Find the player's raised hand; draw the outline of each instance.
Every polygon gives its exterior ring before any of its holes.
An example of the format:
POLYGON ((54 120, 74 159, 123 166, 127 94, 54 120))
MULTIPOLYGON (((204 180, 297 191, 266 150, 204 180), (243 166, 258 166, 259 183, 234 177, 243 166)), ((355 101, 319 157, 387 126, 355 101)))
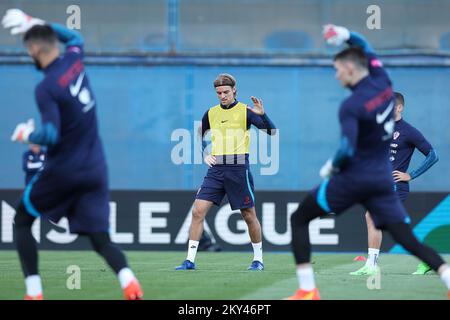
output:
POLYGON ((26 123, 19 123, 16 127, 13 134, 12 133, 11 139, 14 143, 14 141, 25 143, 28 143, 29 141, 28 139, 30 134, 34 131, 35 128, 33 119, 29 119, 26 123))
POLYGON ((37 25, 42 25, 46 22, 37 18, 32 17, 28 15, 19 9, 8 9, 2 20, 2 24, 5 29, 11 28, 11 34, 13 35, 22 34, 26 32, 34 26, 37 25))
POLYGON ((320 170, 319 175, 320 173, 320 177, 324 179, 330 177, 333 173, 335 171, 332 164, 332 160, 330 159, 329 158, 325 164, 324 164, 320 170))
POLYGON ((264 115, 265 111, 264 110, 263 101, 260 99, 256 97, 252 96, 251 99, 253 103, 253 108, 249 108, 250 110, 256 114, 261 116, 264 115))
POLYGON ((210 167, 214 166, 216 164, 216 160, 217 161, 215 156, 211 155, 207 155, 204 160, 206 164, 210 167))
POLYGON ((407 173, 401 172, 397 170, 396 169, 393 173, 394 182, 399 182, 403 181, 407 182, 411 180, 411 176, 407 173))
POLYGON ((339 46, 341 45, 350 38, 350 31, 346 28, 341 26, 337 26, 332 24, 328 24, 323 26, 323 36, 325 41, 330 45, 339 46))

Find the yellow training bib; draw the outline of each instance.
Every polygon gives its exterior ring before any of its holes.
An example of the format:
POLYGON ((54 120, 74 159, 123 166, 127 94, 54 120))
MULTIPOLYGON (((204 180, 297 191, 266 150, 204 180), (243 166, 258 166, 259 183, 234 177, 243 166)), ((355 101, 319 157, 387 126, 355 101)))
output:
POLYGON ((238 102, 235 106, 230 109, 223 109, 219 104, 209 109, 208 115, 211 131, 212 150, 211 154, 215 156, 222 155, 226 155, 245 154, 249 153, 250 136, 247 127, 247 107, 245 104, 238 102))

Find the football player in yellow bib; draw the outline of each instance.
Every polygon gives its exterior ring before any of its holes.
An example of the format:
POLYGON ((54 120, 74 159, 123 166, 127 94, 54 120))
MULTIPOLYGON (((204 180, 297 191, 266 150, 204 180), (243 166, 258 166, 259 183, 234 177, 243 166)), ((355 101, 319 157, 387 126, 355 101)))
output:
POLYGON ((253 179, 249 169, 249 151, 250 139, 249 130, 252 124, 272 135, 277 131, 265 112, 262 100, 252 96, 253 109, 236 100, 236 79, 230 74, 220 74, 214 82, 214 87, 218 97, 220 104, 212 107, 204 114, 202 121, 201 135, 202 139, 207 131, 211 130, 211 153, 204 158, 209 167, 207 174, 198 192, 193 206, 187 258, 180 266, 176 267, 177 270, 190 270, 195 269, 195 258, 203 228, 204 218, 214 203, 218 207, 226 194, 233 210, 240 210, 243 218, 247 224, 254 253, 253 260, 248 270, 263 270, 262 242, 261 227, 254 208, 254 192, 253 179))

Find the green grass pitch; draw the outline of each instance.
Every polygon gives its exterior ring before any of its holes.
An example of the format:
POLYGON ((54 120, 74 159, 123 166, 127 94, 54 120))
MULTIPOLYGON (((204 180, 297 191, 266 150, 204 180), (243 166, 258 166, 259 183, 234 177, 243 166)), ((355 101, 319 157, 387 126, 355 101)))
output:
MULTIPOLYGON (((293 256, 289 253, 265 253, 264 259, 266 271, 261 272, 250 272, 246 270, 252 259, 251 253, 221 252, 217 253, 199 252, 196 259, 197 271, 175 271, 174 267, 185 259, 185 252, 129 251, 127 256, 144 289, 146 299, 182 300, 201 299, 212 300, 267 299, 281 299, 293 293, 297 285, 293 256)), ((322 254, 316 253, 313 257, 317 285, 323 299, 447 299, 447 290, 436 274, 432 272, 424 276, 415 276, 410 274, 415 270, 418 260, 412 256, 384 254, 379 259, 381 269, 380 288, 369 290, 367 286, 367 277, 350 276, 349 272, 354 271, 365 263, 360 261, 354 262, 355 254, 322 254)), ((98 299, 122 299, 122 294, 118 282, 113 274, 95 253, 87 251, 40 251, 40 268, 46 299, 81 299, 85 300, 98 299), (66 283, 70 275, 66 269, 71 265, 77 265, 80 269, 81 289, 68 290, 66 283)), ((24 294, 24 283, 17 256, 15 251, 0 251, 0 299, 22 299, 24 294)))

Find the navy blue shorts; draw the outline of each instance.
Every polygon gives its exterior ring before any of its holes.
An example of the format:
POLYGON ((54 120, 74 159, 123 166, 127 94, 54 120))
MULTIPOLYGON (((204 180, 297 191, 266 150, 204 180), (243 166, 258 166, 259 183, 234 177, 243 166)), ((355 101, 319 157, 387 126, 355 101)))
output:
POLYGON ((394 184, 394 189, 396 192, 402 203, 404 203, 406 200, 409 194, 409 185, 404 183, 396 183, 398 184, 394 184))
POLYGON ((105 165, 90 170, 70 172, 66 170, 59 172, 58 168, 46 169, 37 173, 26 187, 22 199, 25 208, 28 213, 36 217, 41 216, 57 223, 62 217, 67 217, 69 222, 70 233, 84 233, 109 232, 109 193, 107 179, 107 173, 105 165))
POLYGON ((404 203, 406 200, 409 194, 410 193, 406 191, 402 191, 398 190, 396 191, 397 195, 402 203, 404 203))
POLYGON ((201 186, 195 198, 212 202, 219 207, 226 193, 232 210, 235 210, 254 207, 254 189, 253 178, 248 168, 244 166, 214 166, 209 168, 201 186))
POLYGON ((325 180, 313 191, 317 201, 321 208, 328 212, 332 212, 339 214, 353 205, 358 203, 364 206, 370 213, 376 227, 381 228, 385 224, 402 222, 409 223, 410 219, 406 211, 393 187, 391 178, 383 180, 372 179, 367 181, 359 181, 356 179, 349 179, 348 176, 337 174, 329 179, 325 180))

